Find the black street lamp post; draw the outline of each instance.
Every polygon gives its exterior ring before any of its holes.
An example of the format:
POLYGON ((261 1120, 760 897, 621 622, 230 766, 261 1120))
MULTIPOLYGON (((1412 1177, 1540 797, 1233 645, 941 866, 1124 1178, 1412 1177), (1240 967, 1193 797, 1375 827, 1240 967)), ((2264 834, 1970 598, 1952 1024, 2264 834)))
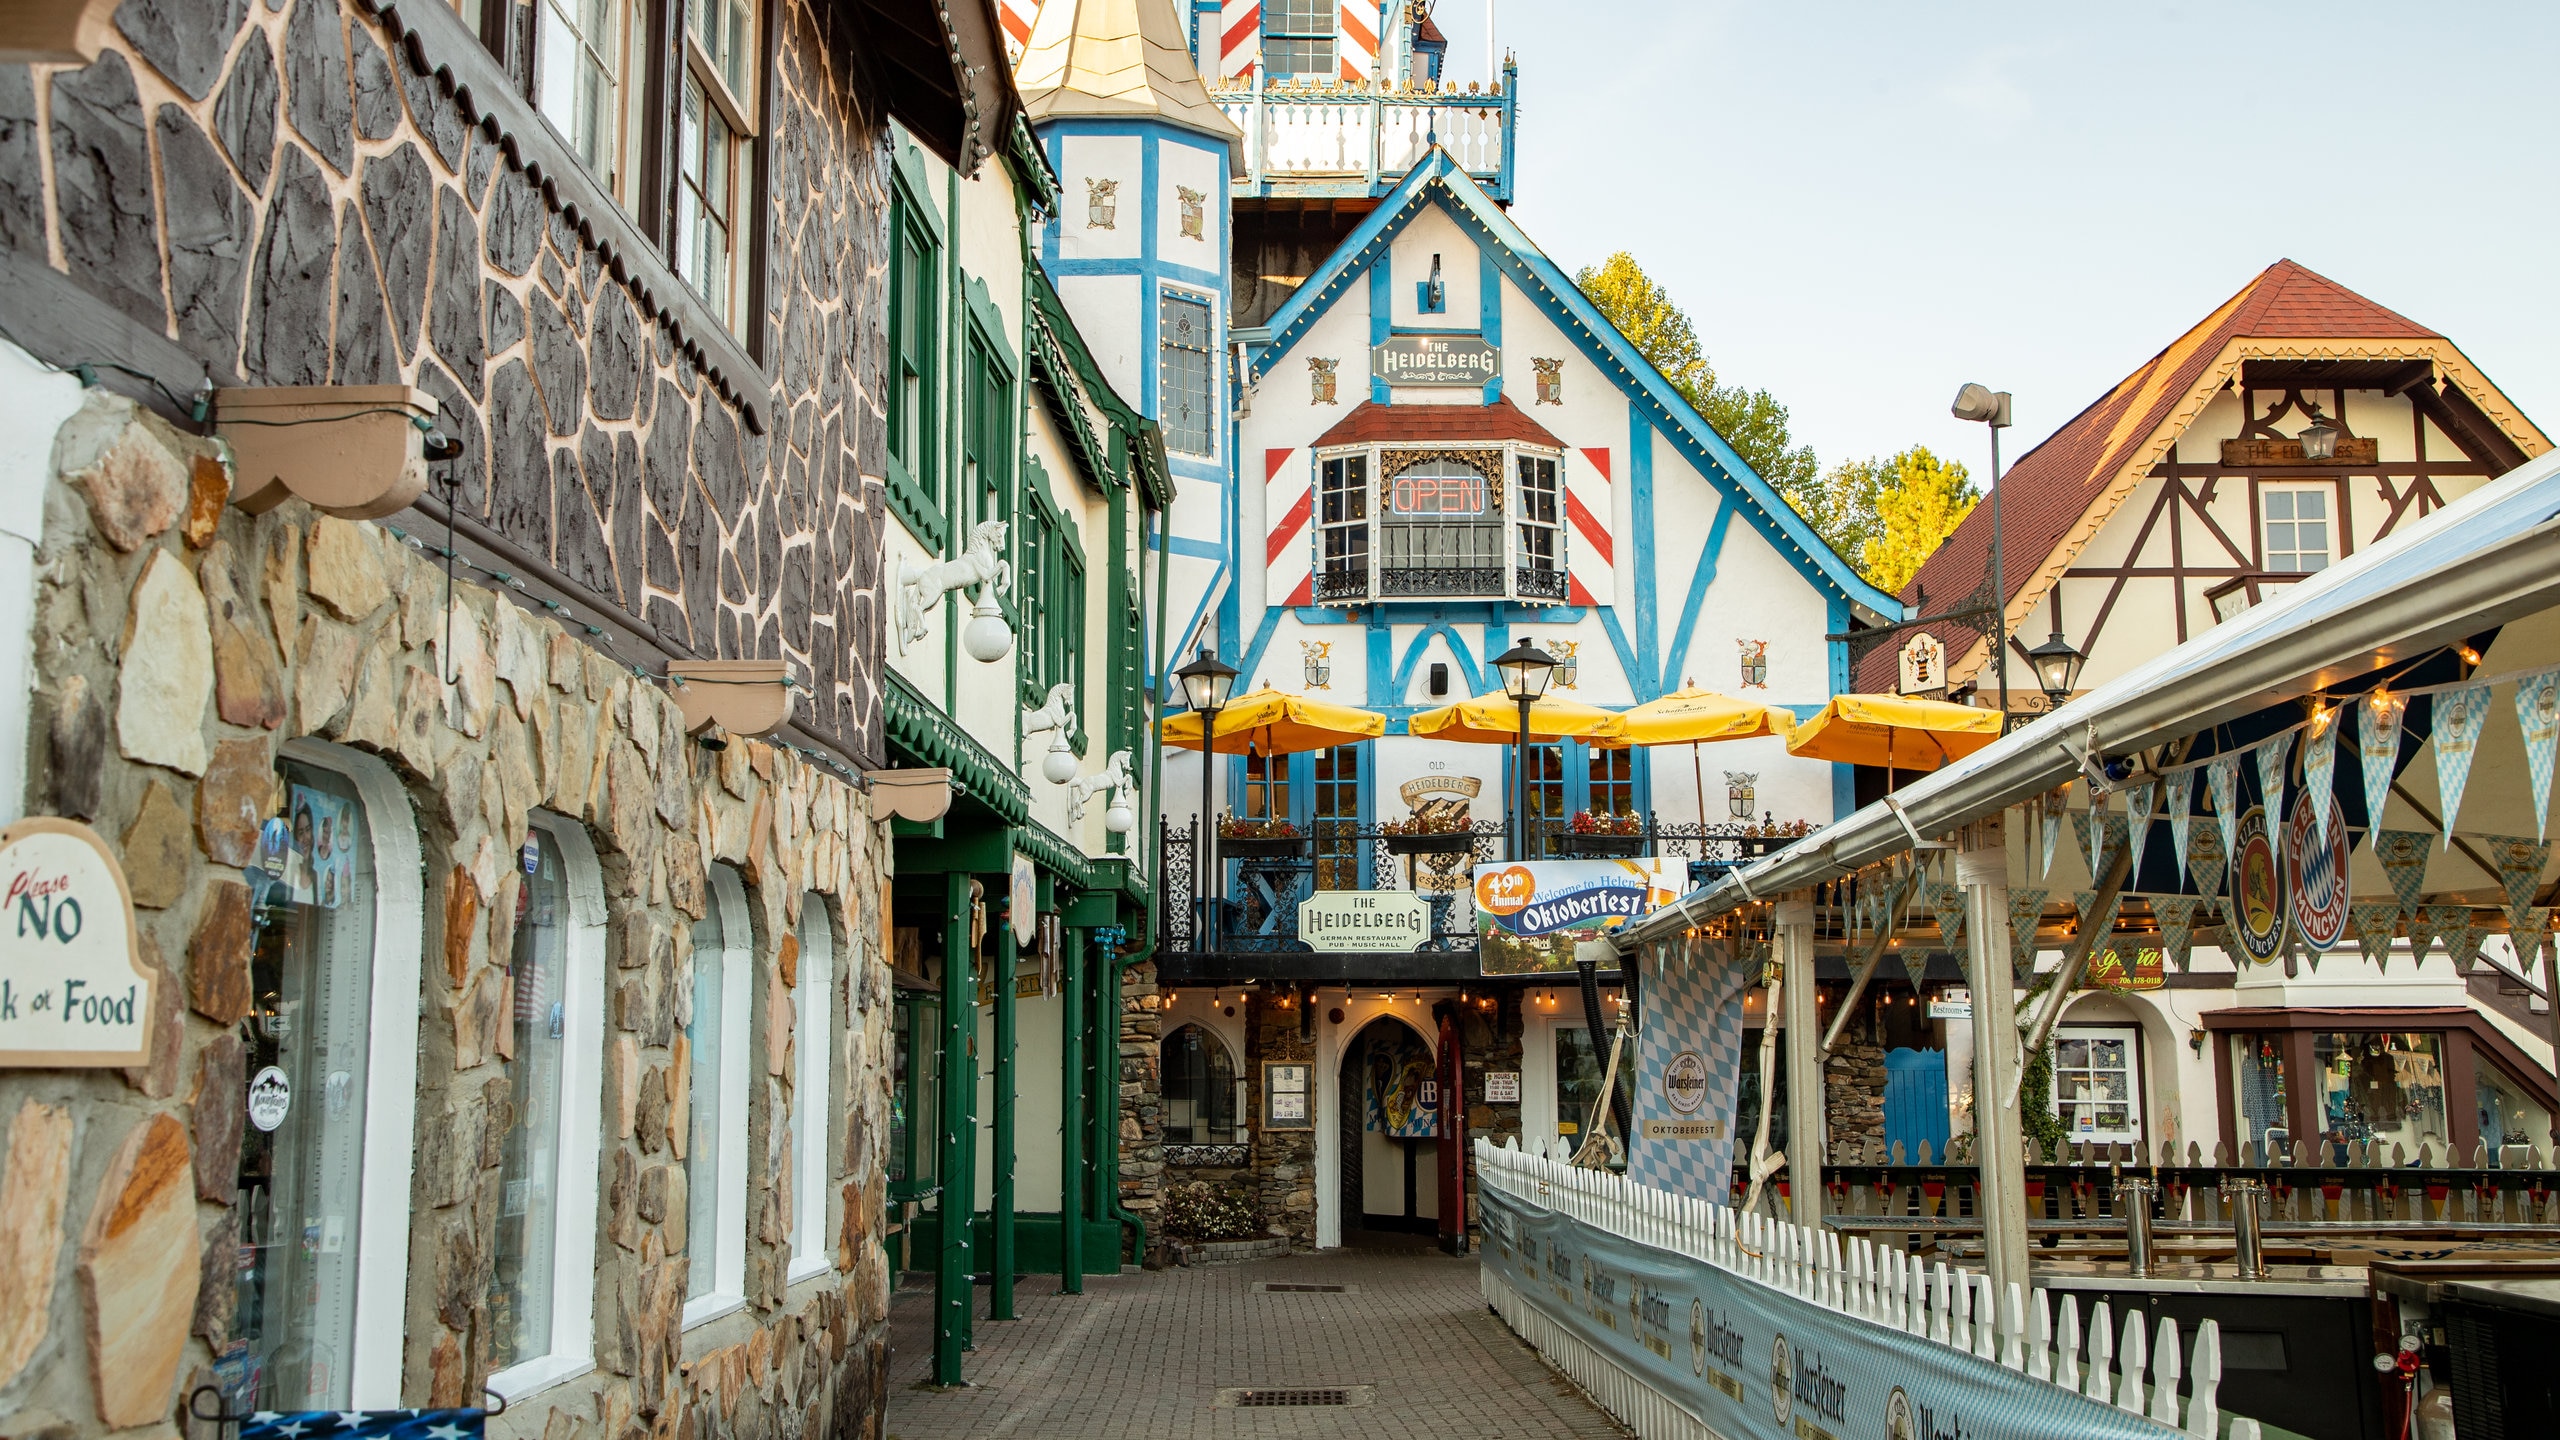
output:
POLYGON ((1216 716, 1226 703, 1239 672, 1216 658, 1209 645, 1203 644, 1196 659, 1175 672, 1188 706, 1202 718, 1203 788, 1201 800, 1200 883, 1203 904, 1202 935, 1205 942, 1214 942, 1218 899, 1214 794, 1214 745, 1216 716))
POLYGON ((1524 639, 1492 662, 1502 675, 1504 692, 1516 700, 1518 708, 1518 747, 1516 761, 1516 821, 1512 849, 1514 860, 1532 858, 1529 837, 1529 774, 1528 767, 1532 702, 1541 697, 1553 677, 1557 664, 1555 658, 1524 639))

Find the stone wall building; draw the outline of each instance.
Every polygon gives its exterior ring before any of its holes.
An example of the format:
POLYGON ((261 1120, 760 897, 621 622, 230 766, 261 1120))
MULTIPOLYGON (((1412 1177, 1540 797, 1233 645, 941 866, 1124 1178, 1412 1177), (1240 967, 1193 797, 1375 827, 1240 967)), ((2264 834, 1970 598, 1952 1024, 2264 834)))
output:
MULTIPOLYGON (((86 1068, 0 1048, 0 1434, 169 1430, 200 1384, 237 1410, 509 1405, 491 1433, 546 1436, 878 1434, 886 1353, 883 1154, 891 1134, 886 819, 869 776, 889 761, 882 690, 883 288, 889 121, 973 171, 1016 121, 985 6, 834 0, 581 7, 616 31, 581 38, 547 8, 137 0, 39 8, 0 65, 0 674, 0 809, 94 831, 128 894, 149 1026, 141 1065, 86 1068)), ((24 935, 0 941, 0 976, 26 973, 24 935)))

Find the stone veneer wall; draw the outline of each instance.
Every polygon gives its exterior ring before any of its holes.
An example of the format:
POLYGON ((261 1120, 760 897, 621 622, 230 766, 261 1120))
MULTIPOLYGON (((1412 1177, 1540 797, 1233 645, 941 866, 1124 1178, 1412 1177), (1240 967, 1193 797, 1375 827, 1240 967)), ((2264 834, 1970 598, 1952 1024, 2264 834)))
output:
POLYGON ((28 810, 87 818, 120 854, 135 895, 146 961, 162 973, 151 1062, 135 1070, 0 1071, 0 1434, 67 1435, 170 1422, 230 1331, 238 1232, 233 1203, 246 1093, 240 1025, 250 1013, 252 920, 241 867, 278 800, 275 760, 285 737, 309 736, 379 756, 407 786, 426 869, 402 1401, 414 1405, 476 1404, 489 1366, 489 1286, 508 1104, 506 975, 527 813, 538 806, 585 823, 601 858, 608 913, 602 1157, 598 1225, 595 1371, 518 1403, 492 1433, 562 1440, 663 1436, 876 1436, 884 1408, 888 1287, 879 1241, 890 997, 878 910, 889 845, 857 790, 759 741, 705 753, 683 734, 678 706, 655 685, 488 589, 458 586, 447 653, 444 573, 372 525, 318 517, 297 501, 254 519, 223 505, 230 481, 213 449, 96 390, 58 436, 38 568, 37 691, 28 810), (740 868, 754 909, 747 1298, 743 1312, 682 1332, 686 1072, 679 1018, 690 996, 690 934, 714 859, 740 868), (794 1125, 830 1126, 833 1270, 787 1287, 794 1125), (824 893, 841 963, 832 994, 800 993, 795 925, 807 890, 824 893), (799 1014, 833 1027, 837 1099, 805 1112, 790 1058, 799 1014))
POLYGON ((1119 1102, 1119 1189, 1121 1205, 1146 1225, 1147 1255, 1134 1258, 1152 1267, 1163 1264, 1168 1253, 1161 1223, 1161 1199, 1165 1176, 1160 1044, 1162 999, 1156 981, 1156 967, 1149 961, 1126 970, 1121 995, 1119 1102))
MULTIPOLYGON (((434 396, 467 449, 455 467, 465 513, 502 546, 502 569, 534 571, 682 657, 788 659, 811 692, 794 721, 866 763, 881 764, 879 585, 886 449, 878 379, 884 336, 886 123, 847 72, 861 61, 841 17, 806 0, 777 0, 764 351, 749 362, 654 254, 612 251, 623 218, 577 213, 582 176, 542 176, 540 155, 566 155, 523 101, 468 82, 492 64, 451 13, 321 0, 124 0, 109 48, 88 67, 0 66, 0 248, 61 272, 90 297, 174 341, 221 385, 414 384, 434 396)), ((55 355, 49 359, 148 363, 141 355, 55 355)))
POLYGON ((1251 1161, 1254 1194, 1265 1228, 1287 1236, 1294 1249, 1313 1249, 1316 1238, 1316 1132, 1312 1130, 1265 1130, 1258 1124, 1267 1107, 1264 1091, 1264 1061, 1316 1064, 1313 1036, 1301 1038, 1301 1023, 1308 1010, 1300 1005, 1279 1006, 1272 991, 1257 991, 1249 994, 1248 1091, 1253 1122, 1251 1161))
POLYGON ((1520 1005, 1524 992, 1515 989, 1500 993, 1492 1010, 1466 1003, 1460 1025, 1465 1073, 1467 1132, 1467 1210, 1471 1235, 1481 1232, 1476 1161, 1472 1149, 1474 1139, 1483 1138, 1498 1146, 1522 1136, 1521 1106, 1517 1103, 1494 1104, 1487 1101, 1485 1077, 1488 1072, 1521 1072, 1525 1029, 1520 1005))
POLYGON ((1827 1143, 1834 1155, 1863 1155, 1870 1142, 1881 1144, 1884 1134, 1884 1092, 1887 1080, 1884 1049, 1868 1039, 1845 1033, 1824 1063, 1827 1143))

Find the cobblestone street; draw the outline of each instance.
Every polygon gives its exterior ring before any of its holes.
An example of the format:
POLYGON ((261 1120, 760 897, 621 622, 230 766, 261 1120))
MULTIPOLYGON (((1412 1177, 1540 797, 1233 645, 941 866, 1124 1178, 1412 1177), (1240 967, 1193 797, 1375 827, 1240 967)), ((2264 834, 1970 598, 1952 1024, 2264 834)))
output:
POLYGON ((930 1368, 930 1288, 901 1290, 892 1309, 894 1353, 887 1430, 891 1440, 935 1440, 939 1437, 1191 1437, 1195 1436, 1618 1437, 1627 1433, 1509 1332, 1478 1296, 1476 1262, 1416 1250, 1336 1252, 1243 1264, 1090 1278, 1084 1296, 1056 1296, 1052 1277, 1026 1277, 1018 1288, 1018 1322, 978 1322, 977 1349, 967 1360, 970 1388, 942 1393, 922 1387, 930 1368), (1352 1407, 1231 1408, 1218 1405, 1222 1389, 1371 1386, 1368 1404, 1352 1407), (1258 1292, 1272 1284, 1352 1285, 1347 1293, 1258 1292))

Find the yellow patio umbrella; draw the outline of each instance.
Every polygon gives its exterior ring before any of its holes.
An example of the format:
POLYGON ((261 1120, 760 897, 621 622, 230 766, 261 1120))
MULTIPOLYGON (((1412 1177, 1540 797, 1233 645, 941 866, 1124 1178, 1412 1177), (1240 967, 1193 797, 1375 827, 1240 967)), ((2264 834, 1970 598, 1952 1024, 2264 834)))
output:
MULTIPOLYGON (((1499 692, 1417 713, 1408 719, 1408 734, 1421 738, 1495 744, 1516 744, 1521 739, 1519 701, 1499 692)), ((1603 742, 1623 734, 1624 720, 1620 713, 1566 699, 1546 695, 1530 703, 1528 741, 1534 745, 1571 737, 1603 742)))
POLYGON ((1704 743, 1788 734, 1796 723, 1792 710, 1744 700, 1697 687, 1692 678, 1678 690, 1623 713, 1624 736, 1594 743, 1606 748, 1687 744, 1691 747, 1699 821, 1705 822, 1702 761, 1698 747, 1704 743))
MULTIPOLYGON (((1376 738, 1384 733, 1386 718, 1380 713, 1272 689, 1267 686, 1234 700, 1216 713, 1216 730, 1212 745, 1215 753, 1274 755, 1296 753, 1376 738)), ((1202 715, 1188 711, 1166 719, 1161 727, 1164 743, 1179 749, 1202 750, 1202 715)))
POLYGON ((1852 694, 1835 696, 1816 716, 1795 725, 1786 748, 1794 756, 1887 768, 1889 789, 1894 770, 1930 771, 1991 744, 2003 732, 2002 712, 1972 706, 1889 695, 1852 694))

